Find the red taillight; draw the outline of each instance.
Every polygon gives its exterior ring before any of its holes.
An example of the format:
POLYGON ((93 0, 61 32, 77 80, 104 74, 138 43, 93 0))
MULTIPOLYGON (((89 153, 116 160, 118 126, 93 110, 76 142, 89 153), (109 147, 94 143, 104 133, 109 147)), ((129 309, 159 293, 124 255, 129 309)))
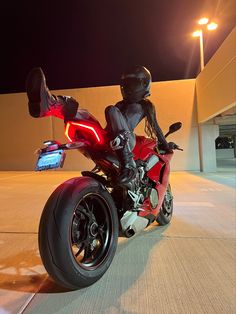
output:
POLYGON ((69 141, 73 143, 73 139, 76 129, 81 128, 79 129, 83 129, 91 133, 95 136, 97 142, 100 144, 103 142, 102 139, 102 135, 99 129, 98 129, 90 124, 87 124, 79 122, 73 122, 69 121, 71 122, 67 122, 65 129, 65 134, 69 141))
POLYGON ((71 143, 73 140, 70 138, 69 133, 70 124, 69 121, 66 125, 65 130, 65 135, 71 143))

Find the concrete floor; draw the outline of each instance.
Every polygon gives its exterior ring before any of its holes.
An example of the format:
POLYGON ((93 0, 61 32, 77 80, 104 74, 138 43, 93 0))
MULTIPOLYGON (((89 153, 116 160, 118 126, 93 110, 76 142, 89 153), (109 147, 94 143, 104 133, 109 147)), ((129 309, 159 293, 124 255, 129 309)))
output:
POLYGON ((67 291, 56 285, 47 275, 39 257, 37 242, 38 225, 42 209, 47 198, 59 183, 78 174, 70 172, 51 172, 43 173, 21 172, 0 172, 0 314, 13 313, 120 313, 124 314, 139 313, 218 313, 223 314, 236 312, 236 225, 235 206, 236 202, 235 187, 235 169, 221 168, 219 172, 208 174, 176 172, 171 175, 171 182, 175 198, 174 216, 170 226, 160 227, 156 223, 132 239, 120 239, 116 255, 110 268, 100 281, 88 288, 78 291, 67 291))

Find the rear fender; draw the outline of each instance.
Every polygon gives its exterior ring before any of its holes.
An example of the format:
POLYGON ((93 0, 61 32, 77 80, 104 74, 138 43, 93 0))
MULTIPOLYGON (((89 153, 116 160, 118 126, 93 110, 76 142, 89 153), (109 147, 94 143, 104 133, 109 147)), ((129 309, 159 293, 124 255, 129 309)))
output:
POLYGON ((94 179, 100 183, 101 183, 101 184, 105 190, 105 186, 106 186, 110 185, 108 181, 103 177, 91 171, 82 171, 81 173, 83 177, 89 177, 94 179))

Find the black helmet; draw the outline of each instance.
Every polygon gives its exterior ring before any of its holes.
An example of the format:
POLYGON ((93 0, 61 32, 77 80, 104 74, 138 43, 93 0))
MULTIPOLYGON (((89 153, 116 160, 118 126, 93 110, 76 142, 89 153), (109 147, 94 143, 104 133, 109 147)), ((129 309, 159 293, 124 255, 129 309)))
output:
POLYGON ((122 76, 121 78, 121 82, 120 86, 122 95, 124 100, 126 100, 129 102, 137 102, 150 95, 151 75, 148 69, 143 66, 134 66, 126 71, 122 76))

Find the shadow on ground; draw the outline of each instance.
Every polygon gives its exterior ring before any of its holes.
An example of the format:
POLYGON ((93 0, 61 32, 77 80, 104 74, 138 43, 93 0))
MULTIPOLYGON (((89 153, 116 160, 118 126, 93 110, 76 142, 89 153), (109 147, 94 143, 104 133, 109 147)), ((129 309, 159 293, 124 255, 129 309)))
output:
MULTIPOLYGON (((22 292, 35 293, 44 293, 42 294, 51 293, 62 293, 70 291, 56 284, 47 274, 42 264, 38 250, 27 250, 0 260, 0 274, 1 276, 0 289, 10 290, 22 292)), ((148 245, 141 247, 143 256, 145 256, 145 260, 139 266, 130 278, 128 285, 132 284, 133 282, 143 271, 151 249, 155 245, 162 239, 162 234, 167 227, 161 227, 154 224, 140 234, 131 239, 120 238, 115 257, 111 266, 112 268, 114 263, 118 264, 122 262, 123 268, 128 266, 124 265, 123 256, 128 255, 131 247, 140 247, 138 242, 142 241, 142 237, 148 234, 155 233, 155 239, 148 242, 148 245)), ((134 257, 139 259, 139 250, 133 252, 138 255, 134 257)), ((100 285, 101 279, 94 285, 100 285)), ((85 291, 91 288, 86 288, 85 291)))

